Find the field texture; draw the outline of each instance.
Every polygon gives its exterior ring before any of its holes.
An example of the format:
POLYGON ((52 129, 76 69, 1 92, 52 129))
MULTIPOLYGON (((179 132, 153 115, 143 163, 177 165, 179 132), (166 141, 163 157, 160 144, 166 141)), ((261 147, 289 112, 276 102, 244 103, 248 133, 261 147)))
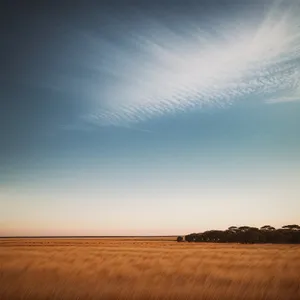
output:
POLYGON ((232 300, 236 299, 259 300, 265 299, 300 300, 300 246, 286 245, 255 245, 188 243, 178 243, 164 239, 159 240, 135 239, 1 239, 0 244, 0 299, 108 299, 165 299, 232 300))

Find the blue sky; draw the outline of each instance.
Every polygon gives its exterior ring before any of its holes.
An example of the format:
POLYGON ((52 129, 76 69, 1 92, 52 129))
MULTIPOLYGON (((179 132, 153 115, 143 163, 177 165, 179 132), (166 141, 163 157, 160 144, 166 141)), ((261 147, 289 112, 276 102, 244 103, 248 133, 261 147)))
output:
POLYGON ((214 1, 104 2, 87 5, 82 2, 71 7, 63 4, 48 3, 31 5, 20 2, 4 4, 7 25, 1 59, 4 70, 0 76, 1 118, 4 125, 0 130, 1 143, 0 156, 0 235, 123 235, 182 234, 214 228, 222 229, 232 225, 248 225, 259 226, 270 224, 278 227, 287 223, 299 223, 300 171, 300 26, 298 1, 253 1, 249 3, 229 1, 214 1))

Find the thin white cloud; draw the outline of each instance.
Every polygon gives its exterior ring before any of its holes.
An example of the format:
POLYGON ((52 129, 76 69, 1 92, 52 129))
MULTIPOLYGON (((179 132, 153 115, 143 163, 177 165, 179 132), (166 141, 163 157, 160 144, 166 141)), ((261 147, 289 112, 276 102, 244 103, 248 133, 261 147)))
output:
POLYGON ((108 56, 108 60, 102 60, 98 67, 100 71, 110 75, 115 79, 104 89, 99 89, 99 96, 101 105, 95 107, 93 113, 87 115, 86 119, 90 122, 102 125, 121 125, 140 122, 156 117, 199 108, 209 106, 225 107, 240 99, 244 99, 248 96, 255 95, 260 97, 269 103, 288 101, 293 101, 300 98, 287 96, 291 94, 300 87, 300 21, 299 17, 300 13, 299 5, 290 5, 283 11, 281 6, 275 5, 269 12, 261 24, 250 28, 245 20, 244 24, 233 20, 231 26, 224 23, 224 29, 213 35, 196 26, 187 26, 187 34, 177 34, 154 20, 150 20, 150 29, 145 33, 141 32, 130 37, 127 41, 135 50, 123 53, 112 45, 106 44, 107 49, 114 56, 108 56), (276 97, 276 93, 280 93, 281 98, 276 97))
POLYGON ((280 97, 266 100, 266 103, 270 104, 281 103, 289 102, 300 101, 300 96, 292 96, 290 97, 280 97))

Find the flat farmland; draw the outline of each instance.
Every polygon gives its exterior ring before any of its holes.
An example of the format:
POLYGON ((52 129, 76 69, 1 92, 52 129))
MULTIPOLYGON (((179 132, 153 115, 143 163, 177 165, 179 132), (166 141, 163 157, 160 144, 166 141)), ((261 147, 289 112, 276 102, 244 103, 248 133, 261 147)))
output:
POLYGON ((117 299, 179 299, 232 300, 236 299, 259 300, 295 300, 300 300, 300 245, 246 245, 232 244, 180 243, 175 242, 175 238, 165 238, 135 238, 41 239, 0 239, 0 299, 117 299))

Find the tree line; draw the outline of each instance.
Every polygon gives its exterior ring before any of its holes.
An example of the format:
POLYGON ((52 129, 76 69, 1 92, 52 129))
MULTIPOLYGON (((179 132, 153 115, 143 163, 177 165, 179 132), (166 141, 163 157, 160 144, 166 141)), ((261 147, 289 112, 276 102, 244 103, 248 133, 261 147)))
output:
POLYGON ((192 233, 185 236, 184 238, 180 236, 177 239, 178 242, 184 241, 191 242, 205 242, 228 243, 241 243, 245 244, 264 243, 291 244, 300 244, 300 226, 295 224, 293 225, 286 225, 276 229, 275 227, 268 225, 263 226, 259 228, 247 226, 232 226, 225 230, 209 230, 202 233, 192 233))

